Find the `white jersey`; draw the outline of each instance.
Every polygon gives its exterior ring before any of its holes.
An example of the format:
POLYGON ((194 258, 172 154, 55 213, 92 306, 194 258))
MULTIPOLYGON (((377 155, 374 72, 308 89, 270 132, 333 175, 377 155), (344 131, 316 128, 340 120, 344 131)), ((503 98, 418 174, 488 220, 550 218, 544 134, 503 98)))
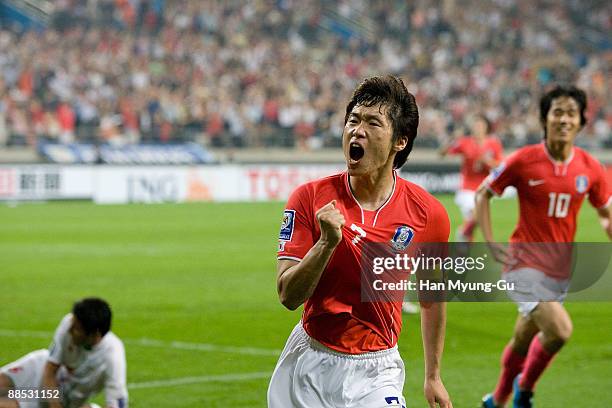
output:
POLYGON ((48 361, 60 365, 57 376, 63 394, 65 408, 79 407, 85 403, 90 396, 105 390, 106 407, 121 408, 127 407, 126 362, 124 346, 120 339, 113 333, 109 331, 100 342, 89 350, 81 346, 74 345, 69 330, 72 323, 73 314, 68 314, 62 320, 56 330, 53 341, 50 347, 48 361))

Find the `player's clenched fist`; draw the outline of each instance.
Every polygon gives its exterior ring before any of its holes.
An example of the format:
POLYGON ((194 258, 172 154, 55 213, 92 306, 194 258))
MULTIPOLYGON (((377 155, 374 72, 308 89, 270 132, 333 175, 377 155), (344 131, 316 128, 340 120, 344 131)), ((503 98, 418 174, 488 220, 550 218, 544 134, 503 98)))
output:
POLYGON ((316 217, 319 223, 321 231, 321 239, 325 241, 329 246, 334 247, 338 245, 342 238, 342 228, 345 224, 345 219, 342 213, 335 206, 337 200, 333 200, 321 208, 316 213, 316 217))

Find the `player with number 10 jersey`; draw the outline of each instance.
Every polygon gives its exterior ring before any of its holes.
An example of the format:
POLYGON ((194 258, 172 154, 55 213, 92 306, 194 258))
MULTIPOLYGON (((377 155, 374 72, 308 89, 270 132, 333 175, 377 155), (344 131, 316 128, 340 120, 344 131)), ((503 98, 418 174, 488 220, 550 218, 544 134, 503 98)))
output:
POLYGON ((569 271, 566 257, 570 255, 564 245, 541 245, 537 243, 572 243, 575 237, 577 216, 584 200, 587 196, 592 206, 598 209, 607 207, 609 198, 606 181, 606 174, 602 165, 584 150, 574 146, 569 158, 562 162, 555 161, 548 152, 545 143, 523 147, 514 153, 497 169, 493 172, 485 182, 490 191, 497 195, 501 195, 507 186, 515 186, 518 192, 519 208, 519 221, 509 241, 513 243, 531 243, 523 246, 514 245, 522 250, 517 255, 518 264, 514 267, 533 267, 556 279, 567 279, 569 271), (560 252, 553 257, 549 256, 551 252, 560 252))
POLYGON ((518 304, 519 314, 512 337, 503 351, 501 372, 494 392, 483 396, 481 407, 486 408, 499 408, 503 406, 513 392, 513 408, 532 408, 536 383, 552 360, 572 335, 572 320, 563 304, 570 285, 573 262, 572 255, 578 212, 586 196, 597 210, 601 225, 612 240, 612 215, 605 171, 600 163, 573 143, 586 122, 587 96, 579 88, 557 86, 544 94, 540 100, 540 119, 544 132, 544 143, 519 149, 488 177, 478 190, 476 197, 476 213, 485 239, 489 244, 495 258, 506 265, 503 278, 514 283, 514 289, 507 294, 518 304), (494 242, 489 202, 493 194, 500 194, 510 184, 517 189, 520 211, 518 224, 511 237, 509 251, 501 244, 494 242))

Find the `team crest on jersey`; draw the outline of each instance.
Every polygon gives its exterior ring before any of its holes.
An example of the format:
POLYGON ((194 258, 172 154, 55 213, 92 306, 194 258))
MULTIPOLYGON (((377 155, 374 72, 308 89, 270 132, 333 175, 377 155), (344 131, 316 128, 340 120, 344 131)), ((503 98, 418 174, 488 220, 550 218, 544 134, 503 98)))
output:
POLYGON ((395 249, 399 251, 403 251, 408 247, 414 236, 414 232, 411 227, 405 226, 399 226, 396 230, 391 241, 391 246, 395 249))
POLYGON ((291 240, 294 228, 295 210, 285 210, 283 216, 279 237, 280 240, 289 241, 291 240))
POLYGON ((578 175, 575 180, 576 188, 577 192, 582 194, 583 193, 587 191, 588 185, 588 177, 585 175, 578 175))

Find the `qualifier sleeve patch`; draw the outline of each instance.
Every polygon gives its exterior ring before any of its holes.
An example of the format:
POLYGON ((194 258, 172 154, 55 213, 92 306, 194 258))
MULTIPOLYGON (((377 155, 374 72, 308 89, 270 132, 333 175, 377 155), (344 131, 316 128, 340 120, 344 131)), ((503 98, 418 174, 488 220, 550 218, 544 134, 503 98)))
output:
POLYGON ((294 229, 295 215, 295 210, 285 210, 283 216, 279 237, 279 240, 290 241, 292 237, 294 229))

